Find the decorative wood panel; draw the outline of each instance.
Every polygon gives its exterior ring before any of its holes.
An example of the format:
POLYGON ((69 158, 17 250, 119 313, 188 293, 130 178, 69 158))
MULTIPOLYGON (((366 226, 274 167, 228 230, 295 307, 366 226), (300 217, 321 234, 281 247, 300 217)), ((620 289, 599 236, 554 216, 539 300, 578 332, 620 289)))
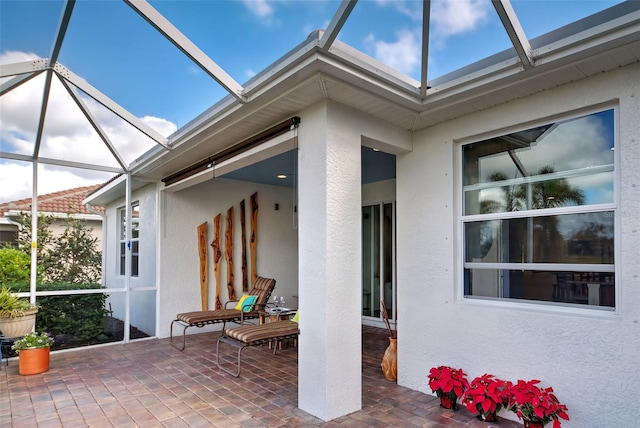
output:
POLYGON ((202 310, 208 310, 208 248, 207 244, 208 240, 208 225, 206 221, 197 227, 198 239, 199 262, 201 301, 202 310))
POLYGON ((248 286, 247 263, 246 233, 245 208, 245 200, 243 199, 240 203, 240 218, 241 222, 242 254, 242 288, 243 292, 248 292, 249 288, 248 286))
POLYGON ((250 199, 251 209, 251 236, 250 240, 251 260, 251 279, 252 285, 255 281, 257 276, 257 252, 258 232, 257 228, 258 210, 258 196, 257 192, 252 194, 250 199))
POLYGON ((214 272, 216 284, 216 296, 215 309, 222 309, 222 305, 220 297, 221 287, 221 272, 220 268, 222 255, 222 251, 220 243, 221 231, 221 212, 215 216, 213 221, 214 225, 214 239, 211 244, 213 250, 213 254, 214 272))
POLYGON ((234 208, 230 207, 227 212, 225 239, 225 251, 227 266, 227 277, 228 299, 231 301, 236 300, 236 296, 234 286, 233 259, 233 226, 234 208))

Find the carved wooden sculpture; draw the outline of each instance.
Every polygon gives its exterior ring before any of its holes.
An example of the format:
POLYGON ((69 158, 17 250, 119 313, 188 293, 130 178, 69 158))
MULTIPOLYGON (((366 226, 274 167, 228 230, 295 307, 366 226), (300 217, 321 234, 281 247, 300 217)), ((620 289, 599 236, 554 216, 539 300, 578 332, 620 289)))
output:
POLYGON ((257 229, 258 207, 258 196, 257 192, 252 195, 250 200, 251 206, 251 236, 250 240, 251 260, 251 282, 253 283, 257 276, 257 229))
POLYGON ((220 268, 222 253, 220 242, 221 230, 221 214, 216 215, 213 220, 214 226, 214 239, 211 244, 213 251, 214 272, 215 276, 216 286, 216 296, 215 309, 222 309, 222 305, 220 297, 221 285, 221 273, 220 268))
POLYGON ((228 299, 231 301, 236 300, 236 296, 234 286, 233 259, 233 226, 234 208, 232 207, 227 210, 227 216, 225 236, 225 251, 227 266, 227 277, 228 299))
POLYGON ((200 266, 200 282, 201 300, 202 310, 208 310, 208 249, 207 245, 208 239, 207 235, 208 231, 208 225, 206 221, 197 227, 198 237, 199 260, 200 266))
POLYGON ((248 290, 247 261, 246 240, 246 233, 245 210, 245 200, 243 199, 240 203, 240 213, 241 227, 242 249, 242 288, 243 292, 247 292, 248 290))

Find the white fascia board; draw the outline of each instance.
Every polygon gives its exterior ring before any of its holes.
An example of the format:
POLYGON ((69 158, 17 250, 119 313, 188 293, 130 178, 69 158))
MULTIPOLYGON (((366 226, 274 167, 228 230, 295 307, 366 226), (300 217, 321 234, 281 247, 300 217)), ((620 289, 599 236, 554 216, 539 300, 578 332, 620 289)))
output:
POLYGON ((92 194, 87 196, 82 202, 83 205, 89 204, 92 205, 100 205, 93 202, 96 199, 104 196, 108 193, 112 191, 119 186, 123 186, 127 178, 126 174, 123 174, 102 187, 93 192, 92 194))
POLYGON ((84 92, 99 103, 152 139, 157 143, 167 148, 167 139, 145 123, 133 115, 102 93, 96 89, 83 79, 76 75, 65 67, 57 62, 54 67, 56 74, 69 82, 84 92))
POLYGON ((338 41, 337 40, 327 54, 333 57, 361 70, 380 81, 384 82, 385 86, 392 85, 412 94, 419 94, 419 87, 421 83, 407 75, 378 61, 350 46, 338 41))
POLYGON ((239 84, 172 24, 146 1, 142 0, 125 0, 125 2, 162 34, 181 51, 197 64, 208 74, 213 78, 231 94, 240 101, 244 103, 243 92, 243 87, 239 84))
MULTIPOLYGON (((640 10, 629 14, 607 22, 538 48, 533 50, 533 54, 536 62, 548 62, 557 58, 576 54, 582 51, 587 51, 592 48, 599 46, 607 46, 602 49, 610 50, 610 47, 606 44, 611 44, 618 40, 630 39, 631 40, 640 40, 640 10)), ((585 53, 585 57, 591 54, 585 53)))
POLYGON ((49 59, 45 58, 40 58, 40 59, 8 64, 0 64, 0 78, 35 72, 36 71, 41 71, 45 70, 49 68, 49 59))
POLYGON ((518 57, 513 58, 468 74, 434 87, 428 90, 429 97, 425 100, 425 104, 429 103, 429 99, 436 99, 449 95, 467 91, 473 87, 480 86, 490 82, 502 79, 510 75, 516 74, 523 70, 518 57))

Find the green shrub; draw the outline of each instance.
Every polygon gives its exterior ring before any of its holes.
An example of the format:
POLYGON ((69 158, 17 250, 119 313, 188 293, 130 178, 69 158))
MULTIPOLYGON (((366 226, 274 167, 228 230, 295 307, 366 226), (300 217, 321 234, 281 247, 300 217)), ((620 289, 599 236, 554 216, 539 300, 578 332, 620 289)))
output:
MULTIPOLYGON (((57 337, 63 335, 70 337, 70 341, 76 343, 87 343, 103 341, 106 337, 105 332, 105 323, 108 312, 105 307, 107 293, 97 293, 95 294, 86 294, 38 297, 37 302, 40 307, 36 320, 36 330, 41 331, 46 331, 57 337)), ((39 284, 38 291, 50 291, 104 288, 98 284, 78 284, 63 283, 59 284, 39 284)))
POLYGON ((22 251, 9 247, 0 248, 0 284, 7 284, 19 282, 29 281, 30 275, 30 256, 22 251))

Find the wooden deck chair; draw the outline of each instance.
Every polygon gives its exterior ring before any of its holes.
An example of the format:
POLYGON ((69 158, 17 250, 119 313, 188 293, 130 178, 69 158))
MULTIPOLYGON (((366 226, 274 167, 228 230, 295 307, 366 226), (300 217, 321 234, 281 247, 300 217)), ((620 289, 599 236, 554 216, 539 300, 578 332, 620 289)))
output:
POLYGON ((170 341, 173 346, 180 350, 184 350, 186 343, 186 330, 191 327, 204 327, 202 326, 218 323, 223 323, 223 331, 227 322, 237 323, 242 325, 247 320, 253 320, 258 319, 260 311, 265 309, 268 301, 276 283, 276 279, 260 277, 258 276, 252 286, 248 293, 249 296, 257 296, 253 305, 245 305, 242 309, 236 308, 241 300, 225 302, 225 309, 179 313, 171 323, 170 332, 170 341), (182 334, 183 338, 181 347, 173 341, 173 334, 174 324, 183 327, 182 334))
MULTIPOLYGON (((290 339, 296 339, 299 334, 298 318, 297 313, 292 320, 287 320, 271 322, 265 324, 253 325, 246 325, 225 330, 222 336, 217 340, 216 351, 216 363, 219 368, 235 377, 239 377, 241 370, 241 352, 245 347, 267 344, 273 344, 273 354, 275 355, 279 345, 283 340, 290 339), (237 360, 235 364, 235 371, 228 368, 221 364, 220 357, 220 346, 221 342, 237 348, 237 360)), ((295 312, 288 312, 287 316, 295 312)))

